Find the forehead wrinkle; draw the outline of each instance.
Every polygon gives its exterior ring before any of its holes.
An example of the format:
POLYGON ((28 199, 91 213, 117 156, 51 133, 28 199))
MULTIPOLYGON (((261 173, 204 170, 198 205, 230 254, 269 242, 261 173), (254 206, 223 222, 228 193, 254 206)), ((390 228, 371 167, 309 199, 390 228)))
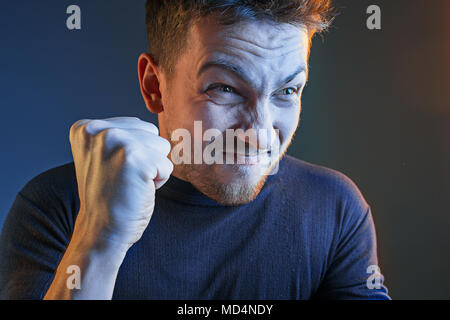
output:
POLYGON ((253 50, 249 48, 244 48, 240 46, 231 45, 232 50, 242 51, 242 52, 250 54, 253 56, 263 59, 273 59, 285 57, 289 55, 294 53, 298 53, 298 55, 301 55, 301 51, 299 50, 300 46, 294 48, 289 50, 284 47, 275 48, 271 49, 264 49, 264 53, 263 51, 259 49, 253 50), (279 50, 281 49, 285 49, 286 50, 279 50))
POLYGON ((287 47, 286 45, 270 47, 265 47, 261 46, 249 41, 232 37, 227 39, 225 47, 227 47, 233 50, 243 51, 244 52, 260 58, 269 59, 286 56, 294 52, 299 52, 303 51, 302 46, 299 39, 295 46, 291 46, 287 47), (243 47, 242 42, 246 44, 243 47))
MULTIPOLYGON (((255 54, 244 49, 240 47, 229 46, 238 51, 241 51, 252 54, 266 61, 268 60, 272 63, 268 64, 260 64, 269 70, 268 74, 272 73, 270 70, 284 70, 288 69, 285 66, 286 59, 279 59, 287 57, 292 54, 293 54, 299 58, 291 60, 296 62, 294 64, 300 63, 295 71, 299 72, 302 68, 306 74, 306 78, 308 78, 309 69, 306 59, 302 59, 303 55, 297 50, 301 47, 299 45, 294 49, 277 54, 277 53, 270 55, 261 55, 255 54)), ((239 61, 243 61, 244 63, 243 65, 250 65, 255 64, 258 68, 258 62, 250 58, 247 64, 242 58, 243 57, 234 51, 236 50, 230 50, 237 59, 239 61)), ((286 77, 280 84, 288 83, 287 79, 293 80, 296 77, 286 77)), ((226 51, 225 54, 229 54, 226 51)), ((278 74, 281 72, 275 72, 278 74)), ((291 71, 294 72, 294 69, 291 71)))
MULTIPOLYGON (((254 41, 240 37, 240 36, 229 35, 228 37, 227 35, 227 40, 235 40, 238 42, 244 42, 251 45, 264 50, 274 50, 286 47, 285 43, 294 42, 293 37, 287 37, 279 40, 278 42, 281 42, 282 44, 278 46, 265 46, 254 41)), ((295 42, 300 42, 300 40, 296 38, 295 42)), ((301 45, 297 45, 298 48, 301 45)))
POLYGON ((308 36, 307 28, 297 26, 287 23, 274 23, 267 20, 249 21, 243 21, 226 27, 219 31, 222 36, 239 40, 244 41, 259 47, 268 49, 273 48, 273 44, 281 43, 281 47, 284 43, 296 38, 301 38, 303 35, 308 36), (264 42, 269 46, 263 46, 264 42))
MULTIPOLYGON (((198 71, 197 76, 199 76, 208 69, 213 68, 219 68, 229 72, 251 87, 256 91, 261 91, 261 93, 265 91, 267 86, 269 86, 267 83, 267 79, 273 79, 269 74, 274 74, 270 72, 265 72, 261 77, 253 78, 253 74, 249 72, 251 69, 243 67, 239 64, 235 64, 231 59, 217 57, 208 59, 201 65, 198 71)), ((303 71, 306 75, 308 73, 307 66, 301 63, 296 69, 283 79, 279 80, 276 85, 284 85, 290 82, 299 76, 303 71)), ((275 73, 280 74, 280 71, 275 73)), ((273 85, 271 82, 270 86, 273 85)))
MULTIPOLYGON (((289 71, 290 76, 295 71, 293 67, 288 67, 293 63, 286 64, 287 59, 282 59, 290 55, 296 55, 299 59, 292 57, 291 61, 295 62, 295 67, 303 67, 308 74, 307 60, 303 59, 303 52, 299 52, 302 48, 299 43, 292 49, 287 48, 281 52, 274 47, 271 49, 264 49, 266 54, 260 54, 244 47, 233 37, 230 39, 208 39, 204 44, 202 49, 203 53, 197 63, 197 77, 205 63, 214 62, 209 65, 221 65, 237 76, 247 84, 255 91, 265 91, 269 81, 271 86, 280 84, 284 79, 275 79, 274 75, 280 75, 282 71, 289 71), (272 54, 267 54, 268 51, 276 51, 272 54), (259 70, 264 72, 254 74, 259 70), (262 63, 257 63, 260 58, 262 63), (258 57, 255 61, 254 57, 258 57), (275 72, 270 70, 278 70, 275 72)), ((257 48, 253 46, 253 49, 257 48)))
MULTIPOLYGON (((193 32, 194 40, 203 48, 201 50, 210 54, 219 51, 232 52, 235 57, 239 60, 246 58, 254 62, 248 55, 267 60, 281 58, 285 57, 293 53, 297 53, 299 58, 307 55, 307 51, 309 44, 305 31, 301 28, 294 27, 289 24, 288 28, 278 25, 267 24, 266 22, 258 24, 257 29, 254 23, 244 23, 225 27, 217 25, 215 20, 211 20, 213 24, 207 24, 205 19, 206 26, 203 28, 197 23, 193 29, 199 32, 193 32), (243 38, 247 34, 254 35, 253 38, 243 38), (286 36, 285 33, 279 34, 286 30, 290 35, 286 36), (264 43, 270 45, 265 47, 264 43), (243 58, 242 53, 246 55, 243 58), (275 44, 271 47, 270 44, 275 44)), ((280 66, 283 62, 272 61, 280 66)))

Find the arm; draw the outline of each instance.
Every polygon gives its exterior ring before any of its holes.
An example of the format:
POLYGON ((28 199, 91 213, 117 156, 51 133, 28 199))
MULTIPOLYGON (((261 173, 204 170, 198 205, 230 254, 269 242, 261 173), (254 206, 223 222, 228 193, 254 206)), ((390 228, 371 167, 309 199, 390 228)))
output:
POLYGON ((72 238, 62 259, 56 271, 55 276, 44 298, 49 299, 65 300, 70 299, 111 299, 112 297, 117 275, 120 267, 129 247, 119 244, 108 243, 105 241, 98 243, 97 239, 89 239, 85 238, 72 238))
POLYGON ((158 136, 158 129, 153 125, 134 118, 112 118, 104 120, 85 120, 75 123, 71 129, 70 136, 79 200, 79 208, 69 205, 61 207, 61 190, 56 189, 50 194, 43 190, 52 189, 55 177, 29 191, 29 198, 19 195, 5 225, 6 231, 0 242, 0 285, 1 295, 10 298, 44 298, 43 291, 48 288, 45 299, 111 299, 118 271, 128 249, 138 241, 147 227, 153 213, 156 189, 162 186, 170 176, 173 166, 167 156, 170 151, 170 142, 158 136), (71 265, 80 269, 80 289, 70 289, 67 283, 71 265), (73 215, 74 209, 78 213, 75 224, 73 215))
POLYGON ((117 274, 127 251, 134 243, 138 241, 147 227, 153 213, 155 198, 155 190, 166 182, 170 176, 173 166, 167 156, 170 151, 170 142, 158 136, 158 129, 153 125, 135 118, 113 118, 104 120, 83 120, 76 123, 71 127, 70 138, 75 165, 80 201, 80 211, 77 218, 72 238, 57 270, 53 281, 44 299, 112 299, 117 274), (71 289, 67 282, 67 270, 74 266, 79 274, 79 288, 71 289))
POLYGON ((108 299, 112 297, 116 275, 126 252, 127 247, 122 247, 117 243, 107 243, 95 245, 94 239, 80 238, 72 236, 79 209, 79 202, 75 192, 76 188, 73 165, 69 164, 49 171, 37 177, 28 183, 19 193, 8 215, 0 235, 0 299, 108 299), (79 266, 80 273, 80 289, 69 289, 67 283, 70 279, 71 274, 66 272, 71 265, 79 266))
POLYGON ((62 175, 68 177, 73 176, 73 165, 66 165, 49 171, 37 177, 28 183, 18 194, 9 212, 0 235, 0 299, 42 299, 52 280, 59 262, 69 242, 77 212, 78 204, 70 189, 75 189, 68 184, 76 179, 65 180, 66 189, 61 188, 58 196, 54 192, 53 186, 60 185, 62 175), (43 184, 48 185, 49 181, 53 182, 52 187, 42 188, 43 184), (69 211, 71 207, 77 209, 73 213, 69 211))
POLYGON ((368 270, 378 267, 375 230, 370 208, 370 206, 364 211, 354 209, 346 214, 341 226, 341 235, 334 250, 332 261, 328 268, 324 279, 314 297, 316 299, 356 299, 379 300, 389 300, 388 291, 383 282, 384 279, 380 273, 378 276, 379 281, 371 281, 374 277, 372 271, 368 274, 368 270))

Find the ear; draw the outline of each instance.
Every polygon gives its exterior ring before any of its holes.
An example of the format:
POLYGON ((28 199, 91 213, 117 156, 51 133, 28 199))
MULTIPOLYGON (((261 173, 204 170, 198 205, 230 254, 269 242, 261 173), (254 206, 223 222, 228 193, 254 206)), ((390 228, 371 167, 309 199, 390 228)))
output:
POLYGON ((139 57, 138 62, 138 73, 140 85, 141 93, 145 102, 147 109, 153 113, 157 114, 163 111, 163 107, 161 99, 161 93, 159 89, 160 82, 159 77, 157 66, 154 60, 150 55, 146 53, 142 53, 139 57))

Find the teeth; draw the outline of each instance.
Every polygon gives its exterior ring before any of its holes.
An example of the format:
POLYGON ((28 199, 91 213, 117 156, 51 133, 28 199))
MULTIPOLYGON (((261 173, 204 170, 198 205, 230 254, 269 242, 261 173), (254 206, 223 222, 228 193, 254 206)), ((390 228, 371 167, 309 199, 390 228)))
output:
POLYGON ((260 155, 266 154, 268 152, 259 152, 261 153, 249 154, 236 153, 237 156, 254 157, 260 155))
MULTIPOLYGON (((241 153, 233 151, 224 151, 224 153, 230 154, 234 154, 241 157, 252 157, 261 156, 269 153, 267 152, 262 152, 249 154, 245 153, 241 153)), ((213 150, 212 155, 215 156, 216 152, 216 150, 213 150)), ((217 151, 220 152, 220 150, 217 151)))

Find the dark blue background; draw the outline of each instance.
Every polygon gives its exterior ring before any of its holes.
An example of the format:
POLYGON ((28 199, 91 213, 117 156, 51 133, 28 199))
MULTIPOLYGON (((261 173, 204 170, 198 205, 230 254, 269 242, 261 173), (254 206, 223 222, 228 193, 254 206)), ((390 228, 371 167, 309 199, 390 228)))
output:
POLYGON ((3 113, 0 135, 2 150, 1 164, 0 201, 1 223, 16 193, 29 178, 46 169, 72 160, 68 138, 70 124, 81 118, 100 118, 121 115, 134 115, 150 121, 157 119, 145 109, 140 97, 137 74, 137 59, 140 53, 146 50, 147 44, 144 18, 143 1, 24 1, 3 1, 1 5, 1 73, 0 84, 1 90, 0 103, 3 113), (75 3, 81 7, 82 29, 78 31, 71 31, 66 28, 66 7, 75 3))
MULTIPOLYGON (((378 235, 380 262, 392 298, 450 298, 450 207, 448 203, 450 192, 450 87, 450 23, 446 15, 450 10, 450 2, 445 0, 413 0, 383 1, 346 0, 336 2, 342 11, 329 33, 314 40, 310 64, 310 80, 303 97, 302 123, 289 153, 297 157, 342 171, 355 181, 372 207, 378 235), (365 27, 366 9, 369 4, 378 4, 382 10, 382 31, 370 31, 365 27)), ((0 103, 2 114, 0 129, 0 227, 16 194, 30 178, 45 170, 72 160, 68 138, 70 125, 80 118, 101 118, 113 116, 137 116, 144 120, 155 121, 155 117, 146 110, 140 95, 136 69, 138 55, 147 49, 144 15, 144 1, 104 1, 98 0, 54 1, 11 0, 0 3, 0 103), (66 28, 66 8, 71 4, 80 5, 82 13, 82 30, 72 32, 66 28)))

